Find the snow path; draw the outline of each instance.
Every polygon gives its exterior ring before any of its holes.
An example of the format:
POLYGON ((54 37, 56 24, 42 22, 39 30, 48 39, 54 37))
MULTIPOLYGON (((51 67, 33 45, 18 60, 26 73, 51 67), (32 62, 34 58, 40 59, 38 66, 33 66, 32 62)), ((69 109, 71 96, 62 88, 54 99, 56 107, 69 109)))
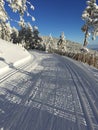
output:
POLYGON ((0 129, 3 130, 98 130, 98 84, 94 75, 98 75, 98 70, 95 69, 82 64, 82 63, 77 62, 65 57, 62 57, 55 54, 51 54, 39 52, 33 51, 35 52, 30 52, 33 54, 34 60, 29 62, 27 65, 21 68, 14 68, 14 73, 7 77, 6 80, 0 80, 0 129))

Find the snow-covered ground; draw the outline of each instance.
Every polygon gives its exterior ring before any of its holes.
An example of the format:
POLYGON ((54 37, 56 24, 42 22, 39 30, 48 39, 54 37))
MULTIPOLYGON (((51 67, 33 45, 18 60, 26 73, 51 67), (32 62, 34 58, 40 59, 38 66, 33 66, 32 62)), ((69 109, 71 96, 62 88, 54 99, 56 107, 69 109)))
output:
POLYGON ((33 60, 28 61, 25 66, 21 67, 12 67, 15 73, 11 72, 0 80, 0 130, 98 130, 98 74, 98 70, 88 66, 80 62, 78 62, 66 57, 62 57, 56 54, 50 54, 43 52, 35 51, 31 51, 31 56, 32 54, 33 60))
POLYGON ((0 40, 0 74, 6 71, 7 70, 12 66, 17 66, 24 63, 25 62, 31 58, 31 56, 24 48, 19 45, 16 45, 9 42, 5 41, 1 39, 0 40))

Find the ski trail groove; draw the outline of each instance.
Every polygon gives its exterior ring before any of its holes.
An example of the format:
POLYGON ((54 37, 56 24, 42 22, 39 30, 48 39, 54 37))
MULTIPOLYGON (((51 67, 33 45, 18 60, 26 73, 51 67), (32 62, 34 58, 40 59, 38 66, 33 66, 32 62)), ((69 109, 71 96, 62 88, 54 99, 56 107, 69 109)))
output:
POLYGON ((83 81, 79 75, 74 69, 74 67, 73 69, 69 63, 66 64, 66 65, 71 74, 73 80, 76 87, 77 92, 81 102, 82 107, 86 120, 88 126, 88 130, 91 130, 89 129, 93 130, 97 130, 98 128, 98 111, 93 102, 87 91, 86 87, 83 83, 83 81), (79 86, 76 81, 75 82, 74 75, 78 80, 78 81, 81 86, 81 88, 82 88, 86 98, 87 98, 87 101, 90 106, 91 111, 92 111, 94 116, 93 117, 96 123, 95 125, 90 115, 89 111, 87 107, 87 105, 83 96, 81 93, 79 86))

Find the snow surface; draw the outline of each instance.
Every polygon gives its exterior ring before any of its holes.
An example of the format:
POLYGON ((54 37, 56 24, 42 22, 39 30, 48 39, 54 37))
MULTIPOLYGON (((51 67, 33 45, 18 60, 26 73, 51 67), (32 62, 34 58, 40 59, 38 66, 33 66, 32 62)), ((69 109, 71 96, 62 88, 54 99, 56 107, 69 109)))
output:
POLYGON ((20 46, 14 45, 3 40, 0 40, 0 74, 4 72, 6 68, 11 68, 6 73, 6 75, 0 77, 0 130, 66 130, 98 130, 98 74, 98 70, 93 67, 80 62, 78 62, 66 57, 62 57, 56 54, 49 54, 44 52, 34 51, 27 52, 25 49, 20 46))
POLYGON ((0 74, 6 71, 12 66, 18 66, 22 64, 31 58, 31 56, 22 46, 13 44, 4 40, 0 39, 0 74))
POLYGON ((14 67, 14 73, 12 72, 0 80, 0 129, 3 130, 98 130, 98 76, 98 70, 88 66, 80 62, 78 62, 66 57, 62 57, 56 54, 49 54, 44 52, 34 51, 29 52, 32 54, 33 60, 29 60, 25 67, 19 68, 14 67))

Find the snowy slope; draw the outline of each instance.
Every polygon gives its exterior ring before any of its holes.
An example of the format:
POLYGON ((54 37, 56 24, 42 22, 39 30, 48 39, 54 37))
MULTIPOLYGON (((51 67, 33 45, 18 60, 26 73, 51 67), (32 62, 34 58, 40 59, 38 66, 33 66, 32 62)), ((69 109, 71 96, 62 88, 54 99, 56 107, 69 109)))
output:
POLYGON ((0 40, 0 74, 5 71, 7 70, 5 69, 8 69, 10 65, 14 65, 15 66, 20 65, 20 64, 25 62, 27 60, 31 58, 31 55, 22 47, 18 45, 15 45, 9 42, 5 41, 1 39, 0 40))

